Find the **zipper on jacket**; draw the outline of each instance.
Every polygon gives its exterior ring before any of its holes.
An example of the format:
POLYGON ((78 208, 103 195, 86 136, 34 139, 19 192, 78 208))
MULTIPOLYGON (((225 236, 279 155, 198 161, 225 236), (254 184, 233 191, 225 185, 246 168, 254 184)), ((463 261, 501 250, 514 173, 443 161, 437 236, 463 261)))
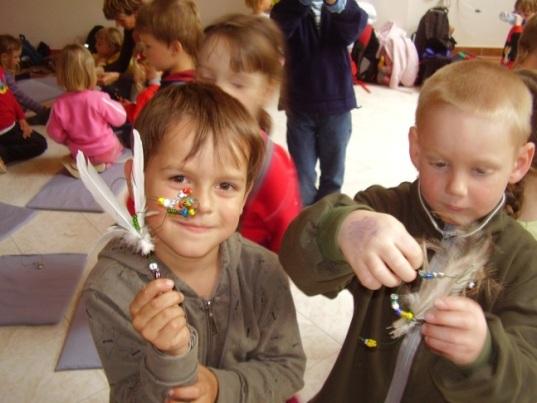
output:
POLYGON ((207 339, 206 345, 207 347, 206 352, 210 357, 209 349, 213 349, 213 336, 217 334, 218 332, 214 316, 213 308, 212 307, 214 302, 213 298, 209 300, 203 300, 203 309, 205 313, 207 321, 207 339))

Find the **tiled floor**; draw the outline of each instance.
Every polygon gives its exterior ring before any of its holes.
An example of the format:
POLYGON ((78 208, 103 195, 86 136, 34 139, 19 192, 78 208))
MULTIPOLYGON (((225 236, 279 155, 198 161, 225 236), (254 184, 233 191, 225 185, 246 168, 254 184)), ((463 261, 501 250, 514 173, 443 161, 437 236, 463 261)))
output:
MULTIPOLYGON (((15 327, 0 327, 0 400, 4 403, 46 402, 57 403, 70 402, 99 403, 108 401, 108 388, 106 378, 101 370, 54 372, 55 367, 75 304, 74 298, 61 322, 55 326, 15 327)), ((390 90, 382 87, 370 86, 371 93, 367 93, 361 88, 355 87, 361 108, 353 111, 353 133, 348 150, 346 174, 343 191, 351 195, 370 184, 392 185, 415 178, 415 172, 408 157, 407 131, 412 122, 418 93, 413 89, 390 90)), ((330 300, 321 296, 309 298, 293 287, 301 332, 308 359, 304 389, 299 393, 304 402, 319 389, 330 370, 345 336, 352 313, 351 296, 344 292, 337 299, 330 300)), ((103 214, 87 214, 40 211, 23 227, 0 243, 0 254, 16 254, 74 252, 88 253, 101 233, 112 222, 103 214)), ((8 174, 0 176, 0 201, 23 207, 60 166, 60 158, 66 150, 49 141, 49 148, 43 156, 28 162, 11 166, 8 174)), ((275 123, 274 140, 285 145, 285 115, 281 112, 274 112, 275 123)), ((85 275, 93 265, 89 261, 85 275)), ((44 127, 35 127, 39 131, 44 132, 44 127)))

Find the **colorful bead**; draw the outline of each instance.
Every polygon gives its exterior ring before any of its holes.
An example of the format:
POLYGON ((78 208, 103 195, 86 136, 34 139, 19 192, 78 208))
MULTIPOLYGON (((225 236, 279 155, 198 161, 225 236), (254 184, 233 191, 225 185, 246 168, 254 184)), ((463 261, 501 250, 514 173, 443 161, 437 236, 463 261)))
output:
POLYGON ((401 309, 399 303, 399 296, 396 294, 392 293, 390 296, 391 304, 391 306, 397 316, 398 316, 409 321, 415 320, 414 312, 410 311, 406 311, 401 309))
POLYGON ((180 190, 177 196, 177 198, 173 199, 163 198, 165 197, 160 197, 156 200, 161 206, 165 207, 168 214, 175 215, 180 215, 186 218, 196 216, 197 210, 199 204, 197 200, 191 196, 192 192, 191 188, 185 188, 180 190))
POLYGON ((365 338, 360 338, 360 339, 365 346, 372 349, 372 348, 376 348, 378 345, 377 341, 375 339, 365 338))

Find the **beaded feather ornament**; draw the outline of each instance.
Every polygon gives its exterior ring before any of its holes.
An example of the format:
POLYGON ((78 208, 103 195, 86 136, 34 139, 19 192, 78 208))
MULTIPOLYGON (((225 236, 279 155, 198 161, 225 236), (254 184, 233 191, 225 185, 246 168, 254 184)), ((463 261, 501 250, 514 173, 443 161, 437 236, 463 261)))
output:
MULTIPOLYGON (((148 257, 149 261, 148 267, 154 278, 160 278, 160 271, 157 263, 153 257, 154 243, 145 222, 146 214, 146 204, 144 170, 144 161, 143 148, 140 136, 137 130, 133 130, 133 164, 131 178, 127 178, 131 183, 135 214, 130 215, 125 205, 121 204, 101 177, 96 171, 92 164, 87 161, 83 153, 79 151, 76 158, 81 180, 98 204, 115 220, 116 224, 109 228, 103 239, 119 237, 135 252, 148 257)), ((197 200, 192 197, 190 188, 181 189, 176 199, 157 198, 157 202, 165 208, 168 214, 178 214, 184 217, 191 217, 195 215, 198 204, 197 200)))
MULTIPOLYGON (((390 333, 393 338, 397 338, 406 334, 411 328, 424 321, 425 314, 433 307, 436 300, 442 297, 450 295, 463 295, 467 289, 474 287, 477 279, 484 277, 484 273, 489 257, 492 246, 491 238, 480 233, 470 237, 453 237, 442 241, 440 245, 428 247, 436 252, 429 262, 426 258, 422 269, 418 272, 421 282, 418 291, 401 294, 391 294, 391 307, 399 318, 393 322, 390 333)), ((403 289, 409 287, 404 285, 403 289)), ((426 251, 423 256, 427 256, 426 251)))

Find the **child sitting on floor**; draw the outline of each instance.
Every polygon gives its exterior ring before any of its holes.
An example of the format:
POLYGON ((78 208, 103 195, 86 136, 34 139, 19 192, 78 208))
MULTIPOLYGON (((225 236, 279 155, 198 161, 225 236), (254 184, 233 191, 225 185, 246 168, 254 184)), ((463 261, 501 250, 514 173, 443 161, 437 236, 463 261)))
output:
POLYGON ((9 34, 0 35, 0 63, 4 70, 5 78, 7 85, 15 96, 19 104, 25 109, 33 111, 37 115, 29 118, 29 122, 36 125, 45 124, 48 119, 50 112, 50 108, 46 107, 35 100, 29 95, 25 93, 17 86, 16 79, 16 73, 19 66, 22 49, 21 41, 9 34))
POLYGON ((134 178, 134 184, 146 184, 141 188, 130 187, 130 194, 136 200, 142 200, 141 189, 148 207, 137 205, 135 225, 140 234, 150 234, 135 244, 147 252, 155 248, 146 258, 119 241, 111 242, 100 254, 97 265, 90 274, 83 291, 87 299, 87 312, 92 335, 110 385, 110 401, 169 402, 173 401, 234 402, 282 402, 302 387, 305 361, 288 280, 274 254, 243 238, 235 232, 242 211, 263 158, 264 144, 255 121, 238 101, 212 85, 190 83, 161 90, 144 109, 136 123, 142 139, 143 151, 134 144, 134 163, 129 159, 125 168, 127 178, 134 178), (187 194, 193 198, 190 213, 183 217, 177 207, 187 194), (138 151, 142 151, 145 168, 140 167, 138 151))
POLYGON ((388 189, 374 186, 356 194, 354 200, 339 194, 330 195, 303 212, 290 226, 283 243, 280 260, 296 284, 309 295, 322 294, 333 297, 345 287, 353 294, 355 307, 352 322, 338 359, 324 386, 312 402, 533 402, 537 393, 537 382, 526 382, 537 374, 537 242, 502 210, 506 185, 519 181, 530 167, 536 145, 527 141, 530 133, 531 97, 523 82, 512 72, 498 65, 481 61, 466 61, 451 64, 438 71, 426 81, 419 95, 415 126, 409 131, 410 157, 419 174, 417 181, 388 189), (479 235, 490 242, 482 250, 485 264, 470 259, 451 275, 445 275, 451 260, 442 262, 432 258, 438 264, 435 271, 418 270, 426 258, 415 238, 437 241, 448 252, 459 245, 465 245, 468 253, 479 247, 474 241, 479 235), (416 293, 409 294, 401 282, 410 283, 416 293), (428 299, 422 290, 431 291, 428 299))
POLYGON ((47 146, 45 138, 38 133, 32 130, 25 118, 24 113, 7 84, 3 68, 0 66, 0 174, 7 173, 7 164, 11 162, 32 158, 41 154, 46 150, 47 146))
POLYGON ((272 20, 255 16, 239 15, 231 15, 218 20, 205 29, 205 38, 199 54, 198 76, 200 81, 214 83, 239 100, 258 121, 262 131, 261 135, 267 144, 265 159, 260 175, 256 179, 244 211, 239 228, 242 235, 274 251, 278 251, 284 233, 288 225, 301 209, 301 205, 298 181, 295 167, 287 152, 279 145, 274 143, 265 133, 270 133, 271 123, 270 115, 264 110, 274 98, 281 82, 283 71, 283 37, 278 27, 272 20))
POLYGON ((126 121, 126 114, 124 108, 117 102, 112 100, 109 95, 96 89, 96 73, 93 57, 87 49, 80 45, 72 44, 63 48, 56 64, 57 78, 58 84, 64 87, 67 92, 57 98, 53 105, 51 115, 47 125, 47 130, 50 137, 58 143, 66 145, 69 149, 70 155, 63 160, 63 165, 72 176, 79 177, 75 162, 76 154, 80 150, 87 156, 100 173, 111 164, 115 163, 123 151, 123 147, 110 126, 120 126, 126 121))

